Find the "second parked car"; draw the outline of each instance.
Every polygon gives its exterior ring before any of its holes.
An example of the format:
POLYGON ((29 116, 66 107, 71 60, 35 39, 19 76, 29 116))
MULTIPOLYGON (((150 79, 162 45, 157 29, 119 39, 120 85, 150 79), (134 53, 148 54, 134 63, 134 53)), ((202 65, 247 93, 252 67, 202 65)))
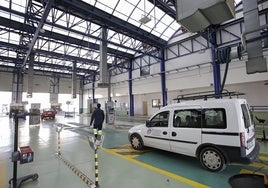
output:
POLYGON ((42 120, 45 119, 55 119, 56 113, 56 111, 52 109, 47 108, 49 109, 43 109, 41 114, 41 118, 42 120))

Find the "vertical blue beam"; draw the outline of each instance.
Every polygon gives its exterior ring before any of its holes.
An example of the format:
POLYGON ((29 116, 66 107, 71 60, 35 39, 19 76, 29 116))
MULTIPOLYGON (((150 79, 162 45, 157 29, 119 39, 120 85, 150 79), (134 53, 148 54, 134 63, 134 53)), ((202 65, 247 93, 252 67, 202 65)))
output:
POLYGON ((167 104, 167 97, 166 82, 165 67, 164 49, 161 49, 160 53, 161 59, 160 57, 161 61, 160 63, 161 79, 161 86, 162 96, 163 106, 166 106, 167 104))
POLYGON ((92 95, 93 103, 97 102, 96 101, 95 96, 95 86, 96 76, 97 75, 93 74, 92 88, 92 95))
POLYGON ((133 87, 132 84, 132 63, 133 65, 132 60, 130 60, 130 66, 128 70, 129 76, 129 99, 130 103, 129 110, 129 114, 130 116, 134 116, 134 98, 132 88, 133 87))
POLYGON ((214 91, 216 95, 220 94, 221 88, 221 80, 220 65, 217 63, 216 58, 216 51, 217 45, 216 38, 216 34, 214 31, 210 36, 210 41, 212 46, 211 49, 212 59, 213 73, 214 87, 214 91))

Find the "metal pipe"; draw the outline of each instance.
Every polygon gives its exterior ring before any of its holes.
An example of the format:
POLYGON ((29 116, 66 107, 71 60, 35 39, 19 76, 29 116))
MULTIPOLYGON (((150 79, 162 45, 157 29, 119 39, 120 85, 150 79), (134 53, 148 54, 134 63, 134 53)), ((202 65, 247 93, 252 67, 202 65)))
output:
POLYGON ((244 53, 247 49, 246 44, 246 35, 252 33, 259 31, 263 29, 264 29, 268 28, 268 24, 267 24, 260 26, 260 27, 250 31, 244 32, 242 33, 241 37, 241 41, 243 49, 242 53, 243 51, 244 53))

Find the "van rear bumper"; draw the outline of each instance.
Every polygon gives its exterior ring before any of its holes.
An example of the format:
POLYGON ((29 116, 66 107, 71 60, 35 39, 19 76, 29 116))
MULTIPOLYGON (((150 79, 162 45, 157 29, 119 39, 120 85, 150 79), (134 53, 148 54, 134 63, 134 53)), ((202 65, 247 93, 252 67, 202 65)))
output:
POLYGON ((255 147, 250 154, 244 157, 241 157, 237 159, 230 159, 231 164, 233 162, 238 162, 244 164, 248 164, 254 161, 256 160, 254 159, 256 159, 258 155, 260 150, 260 146, 259 143, 256 142, 255 145, 255 147))

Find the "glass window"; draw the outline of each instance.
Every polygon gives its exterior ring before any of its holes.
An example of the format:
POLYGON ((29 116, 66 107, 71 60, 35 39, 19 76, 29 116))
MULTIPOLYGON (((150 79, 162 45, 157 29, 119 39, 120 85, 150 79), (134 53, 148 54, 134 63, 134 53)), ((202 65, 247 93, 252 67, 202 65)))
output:
POLYGON ((201 111, 194 109, 191 109, 187 110, 178 110, 174 112, 173 125, 173 127, 183 127, 196 128, 201 127, 201 111))
POLYGON ((204 115, 203 128, 226 128, 226 116, 225 109, 205 109, 204 111, 204 115))
POLYGON ((247 105, 243 104, 241 104, 241 105, 243 116, 245 127, 246 128, 250 127, 250 117, 248 111, 247 105))
POLYGON ((150 122, 150 127, 168 127, 169 119, 169 111, 166 111, 162 112, 153 117, 150 122))

